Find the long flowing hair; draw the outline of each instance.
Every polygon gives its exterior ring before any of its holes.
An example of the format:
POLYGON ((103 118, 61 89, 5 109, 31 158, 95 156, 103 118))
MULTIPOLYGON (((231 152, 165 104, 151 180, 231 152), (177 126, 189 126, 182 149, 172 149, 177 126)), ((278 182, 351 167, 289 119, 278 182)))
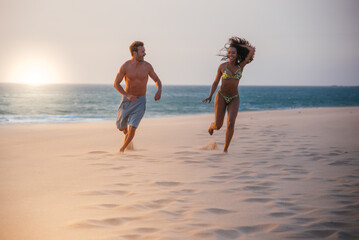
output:
MULTIPOLYGON (((222 56, 222 59, 220 60, 224 61, 228 60, 227 53, 228 49, 231 47, 232 47, 236 48, 237 52, 237 56, 236 63, 238 66, 240 62, 246 58, 249 52, 249 50, 245 47, 242 46, 245 45, 251 47, 255 49, 255 47, 250 44, 246 39, 237 37, 231 37, 228 42, 223 46, 225 47, 221 49, 219 56, 222 56)), ((252 62, 254 58, 254 54, 249 60, 248 63, 252 62)))

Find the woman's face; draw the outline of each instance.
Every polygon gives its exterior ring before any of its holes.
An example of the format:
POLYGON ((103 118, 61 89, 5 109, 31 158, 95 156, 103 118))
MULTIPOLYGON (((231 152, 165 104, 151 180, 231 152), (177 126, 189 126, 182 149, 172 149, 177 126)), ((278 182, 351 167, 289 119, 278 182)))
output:
POLYGON ((237 56, 237 51, 235 47, 229 47, 227 52, 227 56, 230 62, 236 62, 237 57, 238 55, 237 56))

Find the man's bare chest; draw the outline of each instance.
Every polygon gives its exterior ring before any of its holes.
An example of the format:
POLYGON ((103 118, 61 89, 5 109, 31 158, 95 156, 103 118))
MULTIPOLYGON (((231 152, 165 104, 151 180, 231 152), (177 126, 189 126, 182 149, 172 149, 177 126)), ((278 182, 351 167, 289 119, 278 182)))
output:
POLYGON ((126 72, 126 76, 130 79, 147 79, 148 77, 149 71, 145 68, 131 68, 126 72))

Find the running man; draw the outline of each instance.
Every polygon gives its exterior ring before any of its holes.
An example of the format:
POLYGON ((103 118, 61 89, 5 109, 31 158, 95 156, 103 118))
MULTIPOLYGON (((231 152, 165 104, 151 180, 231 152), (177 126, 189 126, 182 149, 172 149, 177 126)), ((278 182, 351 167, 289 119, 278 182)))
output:
POLYGON ((144 43, 139 41, 134 41, 130 47, 132 58, 124 63, 121 67, 115 79, 114 86, 118 92, 123 95, 118 111, 117 120, 116 122, 117 128, 125 134, 124 142, 119 152, 124 152, 127 146, 130 144, 134 137, 137 128, 145 112, 146 106, 146 92, 148 79, 148 75, 155 82, 158 90, 154 97, 155 102, 161 99, 162 84, 150 63, 144 61, 145 52, 144 43), (125 89, 120 85, 124 77, 126 86, 125 89))

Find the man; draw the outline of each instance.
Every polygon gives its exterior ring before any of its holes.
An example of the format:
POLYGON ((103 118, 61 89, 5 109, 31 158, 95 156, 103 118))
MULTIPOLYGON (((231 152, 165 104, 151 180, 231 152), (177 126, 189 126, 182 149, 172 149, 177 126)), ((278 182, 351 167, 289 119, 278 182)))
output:
POLYGON ((137 128, 145 112, 146 104, 146 92, 148 79, 148 75, 155 82, 158 90, 153 99, 157 101, 161 99, 162 86, 161 82, 150 63, 144 61, 144 56, 146 55, 143 42, 136 41, 131 44, 130 49, 132 59, 125 62, 121 67, 117 75, 113 86, 123 95, 121 103, 118 110, 117 120, 116 122, 117 128, 125 134, 124 142, 119 152, 123 152, 133 139, 137 128), (126 86, 125 89, 120 85, 124 77, 126 86))

